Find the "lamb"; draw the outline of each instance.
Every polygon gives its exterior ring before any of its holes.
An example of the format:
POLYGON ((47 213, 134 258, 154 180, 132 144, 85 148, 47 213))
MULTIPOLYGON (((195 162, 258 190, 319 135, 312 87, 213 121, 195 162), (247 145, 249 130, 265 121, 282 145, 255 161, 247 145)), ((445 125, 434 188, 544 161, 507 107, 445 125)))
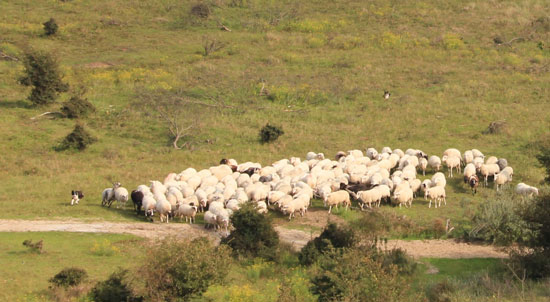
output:
POLYGON ((518 185, 516 187, 516 193, 522 195, 522 198, 526 197, 524 196, 531 197, 534 195, 537 196, 539 192, 538 193, 538 188, 537 188, 533 186, 526 185, 525 183, 518 183, 518 185))
POLYGON ((412 206, 413 196, 413 191, 409 188, 411 187, 403 187, 398 191, 397 189, 394 193, 394 198, 399 204, 400 209, 402 205, 403 203, 407 208, 407 204, 409 208, 410 207, 412 206))
POLYGON ((439 208, 441 205, 441 200, 443 200, 445 205, 446 205, 446 197, 445 188, 440 186, 433 186, 435 187, 428 188, 425 193, 425 198, 429 198, 430 199, 429 208, 431 208, 431 206, 432 200, 436 201, 434 203, 436 209, 438 206, 437 202, 439 201, 439 208))
POLYGON ((197 212, 198 209, 196 205, 190 204, 182 204, 178 203, 174 212, 174 217, 180 217, 180 223, 182 220, 184 216, 187 223, 189 221, 191 225, 195 220, 195 216, 197 212))
POLYGON ((433 170, 435 171, 439 171, 441 167, 441 160, 438 156, 434 155, 433 155, 429 157, 428 162, 428 163, 433 170))
POLYGON ((334 192, 327 195, 326 199, 324 200, 325 204, 329 206, 329 210, 328 212, 330 215, 333 205, 337 208, 339 204, 344 204, 347 210, 351 203, 350 199, 350 195, 347 191, 343 190, 339 190, 339 191, 334 192))
POLYGON ((75 204, 78 205, 79 200, 83 198, 84 196, 82 191, 78 191, 72 190, 74 191, 71 191, 72 200, 71 201, 71 205, 73 205, 73 203, 77 203, 75 204))
POLYGON ((480 169, 481 174, 484 178, 484 185, 487 186, 487 181, 489 176, 493 176, 501 171, 498 165, 496 164, 492 164, 486 165, 488 164, 483 164, 480 169))
POLYGON ((450 173, 449 176, 449 177, 453 177, 452 172, 454 167, 455 168, 456 168, 459 173, 461 169, 461 160, 460 156, 450 156, 444 155, 442 159, 444 161, 448 168, 450 173))
POLYGON ((129 196, 127 189, 123 188, 119 182, 117 182, 113 184, 113 192, 114 196, 113 200, 110 201, 108 205, 110 207, 112 203, 112 201, 116 200, 117 202, 117 207, 118 209, 120 205, 122 202, 123 208, 124 208, 128 199, 128 194, 129 196))

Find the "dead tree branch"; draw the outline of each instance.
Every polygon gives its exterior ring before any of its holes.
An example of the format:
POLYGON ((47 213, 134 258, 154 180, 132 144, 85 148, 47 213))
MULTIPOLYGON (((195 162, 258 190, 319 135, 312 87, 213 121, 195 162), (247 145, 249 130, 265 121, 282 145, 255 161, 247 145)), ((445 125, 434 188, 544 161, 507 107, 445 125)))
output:
POLYGON ((176 149, 182 149, 182 147, 178 145, 178 141, 183 137, 187 135, 189 130, 195 127, 193 124, 186 127, 182 125, 179 121, 179 117, 177 113, 170 115, 167 110, 164 110, 161 106, 157 106, 157 110, 162 119, 168 124, 168 128, 171 134, 174 138, 173 143, 173 147, 176 149))
POLYGON ((55 115, 60 116, 64 115, 60 112, 45 112, 41 114, 30 118, 32 120, 36 120, 34 119, 39 118, 43 116, 50 115, 55 115))
POLYGON ((4 59, 5 60, 19 61, 19 59, 15 57, 9 55, 1 51, 0 52, 0 58, 4 59))

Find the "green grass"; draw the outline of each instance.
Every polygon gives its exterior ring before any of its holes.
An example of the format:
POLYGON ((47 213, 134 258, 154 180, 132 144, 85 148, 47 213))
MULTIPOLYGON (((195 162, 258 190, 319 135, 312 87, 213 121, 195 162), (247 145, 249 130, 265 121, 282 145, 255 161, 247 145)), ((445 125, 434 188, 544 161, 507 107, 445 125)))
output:
POLYGON ((0 233, 0 239, 2 243, 0 247, 0 253, 4 256, 0 257, 0 280, 3 289, 0 295, 0 301, 48 301, 48 280, 64 268, 69 267, 78 267, 86 270, 91 281, 97 281, 105 279, 118 267, 128 268, 136 265, 135 261, 137 256, 141 254, 140 249, 142 239, 129 235, 55 232, 30 232, 26 233, 0 233), (39 254, 22 245, 23 240, 30 239, 34 241, 43 240, 43 253, 39 254))
POLYGON ((501 273, 506 269, 501 259, 489 258, 477 258, 457 259, 435 258, 422 258, 419 263, 424 263, 424 269, 421 270, 424 275, 422 279, 425 281, 439 281, 450 278, 458 280, 472 278, 472 276, 478 276, 484 273, 492 274, 501 273), (433 274, 426 274, 425 269, 430 266, 436 267, 439 273, 433 274))

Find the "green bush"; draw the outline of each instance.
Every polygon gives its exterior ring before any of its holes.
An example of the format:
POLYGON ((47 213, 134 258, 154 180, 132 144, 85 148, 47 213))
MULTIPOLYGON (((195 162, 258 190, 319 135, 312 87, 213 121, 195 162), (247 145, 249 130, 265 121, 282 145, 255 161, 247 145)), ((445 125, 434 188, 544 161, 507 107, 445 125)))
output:
POLYGON ((211 12, 210 8, 207 4, 203 3, 198 3, 194 5, 193 5, 191 9, 190 14, 197 17, 205 19, 208 18, 211 12))
POLYGON ((55 35, 56 34, 58 30, 58 26, 55 20, 56 19, 50 18, 50 20, 44 23, 43 24, 46 37, 47 36, 55 35))
POLYGON ((392 266, 387 269, 383 267, 381 263, 372 259, 370 251, 361 247, 352 248, 334 249, 325 252, 323 256, 319 258, 319 268, 313 272, 311 281, 313 285, 311 291, 319 296, 318 301, 322 302, 329 301, 358 301, 356 302, 379 301, 389 302, 396 301, 405 301, 410 281, 400 276, 396 267, 392 266))
POLYGON ((260 257, 269 260, 275 260, 277 255, 277 251, 279 240, 278 235, 273 226, 270 218, 257 212, 255 208, 251 206, 245 206, 234 213, 230 219, 235 229, 228 237, 222 239, 222 243, 230 246, 236 254, 249 257, 260 257))
POLYGON ((188 301, 193 297, 200 296, 209 286, 222 282, 231 266, 231 252, 227 245, 220 245, 215 248, 207 238, 196 239, 190 242, 175 238, 166 238, 147 249, 145 257, 147 261, 138 270, 147 301, 188 301))
POLYGON ((86 99, 77 96, 73 96, 69 101, 65 102, 61 108, 61 112, 68 118, 77 118, 84 117, 90 113, 95 112, 96 109, 95 106, 86 99))
POLYGON ((385 251, 378 251, 377 255, 374 259, 378 258, 381 262, 383 267, 389 269, 395 266, 400 274, 411 275, 416 271, 417 265, 415 261, 407 255, 403 249, 399 248, 395 248, 385 251))
POLYGON ((24 74, 18 81, 23 85, 33 87, 29 100, 35 105, 43 105, 53 103, 60 93, 68 91, 68 84, 62 82, 62 77, 56 60, 51 56, 45 53, 36 51, 38 52, 27 52, 23 61, 25 69, 24 74))
POLYGON ((98 140, 86 131, 83 125, 76 123, 75 127, 71 133, 67 135, 56 149, 58 151, 66 150, 71 149, 83 150, 87 148, 87 146, 97 141, 98 140))
POLYGON ((278 137, 284 134, 284 131, 279 127, 271 125, 269 123, 260 130, 260 140, 262 143, 266 143, 274 141, 278 139, 278 137))
POLYGON ((511 253, 512 263, 518 264, 519 269, 521 272, 517 275, 521 275, 524 269, 528 277, 533 279, 537 279, 550 277, 550 193, 546 191, 528 203, 528 205, 522 209, 521 216, 526 225, 527 230, 529 235, 526 240, 521 242, 518 249, 513 249, 511 253))
POLYGON ((64 287, 66 288, 70 286, 75 286, 80 284, 87 279, 87 273, 84 269, 78 268, 72 267, 74 268, 66 268, 61 271, 54 276, 49 281, 53 286, 58 287, 64 287))
POLYGON ((504 191, 493 198, 481 203, 473 219, 473 228, 469 233, 466 239, 475 240, 481 240, 503 245, 523 241, 526 237, 526 223, 521 216, 521 210, 522 204, 518 197, 510 191, 504 191))
POLYGON ((107 280, 98 282, 90 291, 89 295, 92 300, 96 302, 130 301, 141 301, 140 297, 135 297, 133 292, 131 286, 127 280, 128 270, 119 269, 110 275, 110 276, 107 280))
POLYGON ((310 241, 303 247, 298 256, 299 260, 302 265, 311 265, 322 255, 326 252, 333 249, 348 248, 355 246, 357 242, 357 238, 352 229, 341 227, 333 223, 329 223, 320 235, 314 239, 310 241))

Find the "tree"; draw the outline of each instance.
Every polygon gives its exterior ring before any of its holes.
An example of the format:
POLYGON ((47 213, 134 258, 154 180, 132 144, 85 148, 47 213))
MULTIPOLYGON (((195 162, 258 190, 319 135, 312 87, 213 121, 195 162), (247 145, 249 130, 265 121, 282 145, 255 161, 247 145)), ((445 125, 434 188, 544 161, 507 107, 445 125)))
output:
POLYGON ((225 244, 215 247, 205 238, 196 239, 190 242, 175 238, 166 238, 146 251, 145 264, 139 268, 138 273, 145 288, 145 294, 151 301, 187 301, 195 296, 200 296, 210 286, 221 282, 227 274, 228 268, 231 262, 230 250, 225 244))
POLYGON ((34 105, 44 105, 53 103, 58 96, 59 93, 68 91, 68 84, 62 82, 61 72, 59 71, 58 62, 51 56, 46 53, 38 51, 25 53, 24 61, 25 73, 20 79, 20 84, 33 87, 29 99, 34 105))
POLYGON ((265 259, 272 260, 276 257, 279 240, 278 235, 273 226, 270 218, 257 212, 257 209, 250 205, 246 205, 232 215, 231 220, 235 230, 227 237, 222 240, 222 243, 229 245, 235 253, 245 256, 257 257, 261 257, 265 259))
POLYGON ((93 137, 81 124, 77 123, 74 128, 72 132, 67 135, 57 148, 58 151, 69 149, 73 149, 84 150, 89 145, 97 141, 97 138, 93 137))

